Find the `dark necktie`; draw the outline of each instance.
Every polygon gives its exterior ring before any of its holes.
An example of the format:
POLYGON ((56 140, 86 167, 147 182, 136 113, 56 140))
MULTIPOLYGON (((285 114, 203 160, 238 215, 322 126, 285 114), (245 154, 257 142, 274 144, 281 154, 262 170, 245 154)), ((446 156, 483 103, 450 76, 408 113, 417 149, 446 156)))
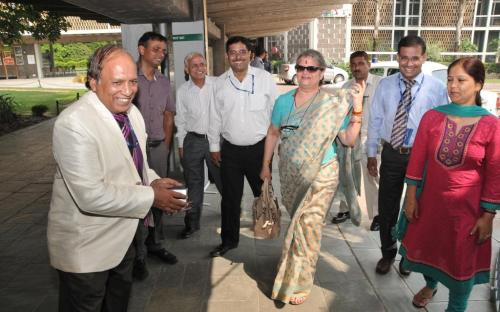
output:
POLYGON ((140 177, 143 183, 143 157, 141 149, 139 143, 135 134, 132 128, 127 114, 123 113, 116 113, 118 114, 113 113, 113 116, 118 123, 120 127, 132 157, 135 166, 140 177))
POLYGON ((411 87, 415 84, 415 80, 403 80, 405 85, 405 91, 404 91, 400 102, 398 106, 393 125, 391 137, 391 144, 393 148, 398 148, 402 146, 404 142, 406 133, 408 118, 409 111, 411 106, 412 99, 411 94, 411 87))
MULTIPOLYGON (((141 149, 139 143, 131 125, 127 114, 123 113, 113 113, 113 116, 117 122, 121 130, 127 144, 129 151, 131 154, 134 164, 143 184, 144 184, 143 173, 143 167, 144 161, 141 149)), ((154 227, 154 223, 153 216, 150 210, 144 219, 144 223, 146 227, 154 227)))

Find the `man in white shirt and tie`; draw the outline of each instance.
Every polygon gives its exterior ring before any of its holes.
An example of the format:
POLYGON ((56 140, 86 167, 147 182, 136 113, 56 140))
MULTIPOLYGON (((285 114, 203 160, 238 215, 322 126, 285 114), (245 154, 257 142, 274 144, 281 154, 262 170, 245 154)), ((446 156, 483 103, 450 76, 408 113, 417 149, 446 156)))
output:
POLYGON ((259 176, 262 164, 265 138, 270 122, 271 114, 277 93, 277 87, 271 75, 264 70, 250 66, 251 42, 245 37, 236 36, 228 39, 226 49, 230 69, 217 78, 214 93, 210 107, 209 141, 212 161, 221 168, 222 188, 221 219, 221 235, 222 243, 209 254, 213 257, 222 256, 229 250, 237 247, 239 242, 240 216, 244 182, 245 176, 255 197, 260 196, 262 181, 259 176))
POLYGON ((179 153, 184 171, 184 175, 188 192, 188 197, 192 207, 187 211, 184 219, 185 227, 180 234, 180 238, 187 239, 200 229, 201 212, 203 201, 205 174, 204 162, 206 163, 208 170, 214 181, 219 192, 222 193, 222 188, 219 168, 210 160, 208 133, 210 99, 212 98, 216 78, 207 76, 206 62, 204 56, 197 52, 191 52, 184 58, 185 72, 189 75, 189 80, 182 84, 177 91, 175 124, 177 128, 177 137, 179 145, 179 153))

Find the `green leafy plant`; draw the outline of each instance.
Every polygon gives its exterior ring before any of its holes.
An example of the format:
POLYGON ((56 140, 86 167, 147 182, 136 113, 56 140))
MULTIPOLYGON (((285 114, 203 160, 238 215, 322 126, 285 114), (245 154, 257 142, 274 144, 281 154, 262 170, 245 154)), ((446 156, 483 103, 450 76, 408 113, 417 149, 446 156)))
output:
POLYGON ((0 95, 0 123, 3 124, 8 124, 13 122, 17 119, 17 115, 14 112, 17 105, 13 98, 7 95, 0 95))
POLYGON ((442 53, 444 49, 442 47, 440 43, 432 42, 431 42, 427 44, 427 48, 426 51, 428 58, 429 61, 439 62, 443 61, 443 57, 441 55, 441 51, 442 53))
POLYGON ((35 105, 31 107, 32 115, 32 116, 37 117, 43 117, 45 112, 47 112, 49 108, 45 105, 35 105))
POLYGON ((463 39, 460 45, 460 51, 463 52, 476 52, 478 51, 478 47, 468 39, 463 39))

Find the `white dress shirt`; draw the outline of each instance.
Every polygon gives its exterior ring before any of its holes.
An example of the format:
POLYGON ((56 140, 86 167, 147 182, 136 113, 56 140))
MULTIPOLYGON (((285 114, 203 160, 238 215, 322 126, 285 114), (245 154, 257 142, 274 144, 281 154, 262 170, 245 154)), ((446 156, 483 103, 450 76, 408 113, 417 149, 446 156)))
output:
MULTIPOLYGON (((379 82, 383 78, 376 75, 368 74, 366 82, 366 87, 363 98, 363 108, 362 121, 360 133, 363 152, 366 154, 366 144, 368 129, 369 113, 374 94, 379 82)), ((355 79, 351 79, 345 83, 341 88, 350 89, 354 82, 355 84, 355 79)))
POLYGON ((210 104, 210 119, 208 136, 210 144, 210 152, 216 152, 220 151, 220 135, 232 144, 242 146, 246 146, 255 144, 262 140, 266 135, 270 122, 271 113, 278 94, 276 84, 270 73, 264 70, 249 66, 246 76, 241 83, 235 76, 231 68, 216 79, 214 94, 210 104))
POLYGON ((183 142, 187 132, 195 132, 199 134, 208 134, 209 116, 209 110, 210 100, 213 96, 213 93, 216 77, 206 76, 204 86, 200 88, 190 79, 179 87, 176 96, 176 110, 175 123, 177 128, 177 132, 176 136, 178 140, 179 147, 183 148, 183 142))
MULTIPOLYGON (((390 142, 394 120, 399 103, 405 90, 405 86, 402 75, 399 73, 383 78, 380 82, 375 92, 370 110, 370 116, 368 126, 368 136, 366 144, 368 157, 375 157, 380 140, 390 142)), ((432 76, 421 73, 413 79, 416 81, 411 90, 412 101, 408 116, 407 131, 405 137, 404 147, 412 147, 419 123, 424 113, 437 106, 447 104, 448 100, 446 86, 439 80, 432 76)))

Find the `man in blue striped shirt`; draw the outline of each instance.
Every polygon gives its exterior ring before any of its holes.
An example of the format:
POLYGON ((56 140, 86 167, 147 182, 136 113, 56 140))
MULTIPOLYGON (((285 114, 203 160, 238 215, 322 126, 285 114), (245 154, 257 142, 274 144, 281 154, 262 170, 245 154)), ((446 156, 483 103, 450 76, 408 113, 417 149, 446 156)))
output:
MULTIPOLYGON (((377 263, 376 272, 380 274, 385 274, 389 271, 397 252, 397 245, 391 234, 392 227, 396 224, 399 212, 405 174, 409 156, 419 123, 424 113, 434 107, 448 103, 446 87, 437 79, 429 75, 422 73, 422 65, 426 60, 426 44, 422 38, 412 35, 408 35, 399 41, 397 59, 399 66, 400 72, 382 79, 377 87, 370 110, 368 128, 368 137, 366 142, 368 159, 367 166, 369 174, 376 177, 378 173, 376 155, 379 142, 383 145, 380 170, 379 201, 380 237, 381 241, 382 259, 377 263)), ((403 270, 400 264, 400 273, 407 276, 410 271, 403 270)))

